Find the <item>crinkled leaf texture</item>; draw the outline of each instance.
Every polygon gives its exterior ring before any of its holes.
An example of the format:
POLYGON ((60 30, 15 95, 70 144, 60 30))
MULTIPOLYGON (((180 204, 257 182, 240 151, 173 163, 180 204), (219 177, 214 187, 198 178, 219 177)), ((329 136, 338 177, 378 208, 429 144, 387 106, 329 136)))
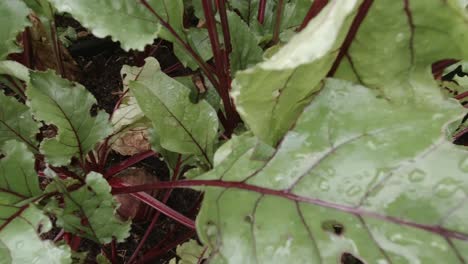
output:
POLYGON ((35 134, 39 132, 39 124, 35 121, 33 119, 30 109, 26 106, 18 101, 13 97, 7 96, 0 92, 0 145, 3 145, 7 141, 13 139, 23 142, 32 150, 37 151, 38 149, 35 134))
POLYGON ((200 100, 196 105, 189 100, 190 89, 163 73, 160 69, 158 62, 153 58, 148 58, 145 63, 153 65, 142 70, 155 69, 151 78, 140 79, 129 84, 131 90, 137 100, 138 104, 148 118, 152 121, 155 132, 158 136, 160 145, 167 150, 183 154, 191 154, 200 155, 206 163, 211 163, 214 142, 217 136, 218 124, 216 112, 209 103, 204 100, 200 100))
POLYGON ((52 226, 49 218, 32 203, 28 202, 29 199, 36 197, 42 193, 39 187, 38 177, 34 169, 34 157, 25 144, 18 142, 14 140, 10 140, 1 146, 2 153, 6 156, 0 160, 0 262, 2 263, 71 263, 71 254, 69 248, 65 246, 56 247, 51 241, 42 241, 39 235, 50 230, 52 226))
MULTIPOLYGON (((324 88, 306 108, 294 126, 283 138, 274 154, 266 161, 255 157, 259 141, 247 135, 234 138, 216 153, 214 170, 198 178, 213 186, 207 187, 202 208, 197 221, 197 228, 202 241, 212 249, 211 263, 288 263, 291 259, 296 263, 340 263, 346 260, 359 259, 364 263, 461 263, 468 259, 468 207, 466 201, 468 190, 468 151, 451 144, 441 132, 443 125, 464 111, 455 101, 439 98, 438 103, 430 106, 415 104, 397 105, 370 89, 343 81, 329 79, 324 88)), ((434 83, 428 90, 438 88, 434 83)))
POLYGON ((76 190, 68 192, 63 188, 65 184, 59 181, 56 183, 64 194, 64 208, 60 209, 56 200, 51 201, 47 208, 58 217, 58 224, 68 231, 93 240, 99 243, 105 244, 110 243, 114 237, 118 242, 122 242, 128 237, 130 229, 130 221, 123 222, 116 213, 118 205, 110 192, 111 188, 101 174, 91 172, 86 177, 86 185, 76 190))
POLYGON ((0 59, 6 58, 8 54, 22 50, 17 46, 16 42, 16 38, 17 34, 21 32, 26 26, 30 25, 27 16, 30 11, 28 7, 21 1, 17 0, 2 0, 0 3, 0 40, 1 38, 0 47, 0 59))
POLYGON ((30 84, 27 90, 28 101, 34 115, 37 120, 42 120, 49 124, 53 124, 59 129, 56 137, 50 139, 46 139, 41 143, 40 150, 46 157, 48 162, 55 166, 67 165, 72 157, 77 157, 82 159, 92 150, 96 143, 103 139, 111 133, 111 128, 108 118, 108 114, 101 110, 97 111, 96 116, 92 116, 91 109, 96 103, 95 99, 82 85, 68 81, 59 77, 52 71, 46 72, 30 72, 30 84))
POLYGON ((291 39, 292 40, 270 58, 254 67, 238 73, 233 83, 232 95, 236 103, 237 109, 242 118, 257 137, 271 145, 275 145, 282 136, 288 130, 302 110, 312 97, 322 86, 322 80, 326 75, 337 55, 339 49, 359 1, 355 0, 338 0, 332 2, 302 31, 291 39))

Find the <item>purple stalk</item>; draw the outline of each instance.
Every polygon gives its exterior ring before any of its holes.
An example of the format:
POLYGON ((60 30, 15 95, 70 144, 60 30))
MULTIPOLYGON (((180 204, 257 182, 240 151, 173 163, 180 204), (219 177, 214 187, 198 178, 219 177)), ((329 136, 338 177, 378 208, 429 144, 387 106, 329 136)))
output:
POLYGON ((260 0, 259 4, 258 13, 258 22, 263 25, 265 16, 266 5, 266 1, 268 0, 260 0))
POLYGON ((312 4, 302 23, 298 29, 296 30, 299 31, 300 31, 306 27, 310 21, 318 15, 327 4, 328 4, 329 0, 315 0, 312 4))
POLYGON ((111 177, 125 169, 143 160, 156 154, 154 151, 150 150, 140 153, 135 155, 115 165, 108 169, 104 175, 106 179, 111 177))

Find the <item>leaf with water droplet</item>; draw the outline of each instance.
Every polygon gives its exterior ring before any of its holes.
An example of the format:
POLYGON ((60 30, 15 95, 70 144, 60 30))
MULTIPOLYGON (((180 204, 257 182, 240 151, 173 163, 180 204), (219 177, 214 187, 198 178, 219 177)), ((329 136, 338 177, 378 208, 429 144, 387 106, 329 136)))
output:
MULTIPOLYGON (((280 143, 271 157, 265 161, 252 160, 252 153, 256 143, 251 137, 242 137, 228 142, 221 153, 223 158, 212 171, 196 178, 202 180, 217 180, 216 187, 206 187, 204 201, 197 222, 201 240, 212 248, 214 262, 220 259, 229 263, 286 263, 292 258, 299 263, 335 263, 345 251, 366 263, 392 262, 397 263, 458 263, 457 253, 443 235, 445 234, 462 248, 467 247, 468 234, 466 198, 468 178, 460 159, 466 158, 467 150, 452 145, 441 132, 443 126, 455 117, 465 114, 463 108, 456 103, 441 96, 435 105, 409 104, 399 105, 378 96, 378 91, 337 80, 328 80, 325 87, 306 109, 280 143), (322 223, 332 220, 339 222, 345 231, 339 236, 322 231, 322 223), (434 121, 431 117, 437 112, 443 116, 434 121), (290 246, 286 249, 285 244, 289 240, 290 246)), ((439 90, 436 85, 425 88, 439 90)))

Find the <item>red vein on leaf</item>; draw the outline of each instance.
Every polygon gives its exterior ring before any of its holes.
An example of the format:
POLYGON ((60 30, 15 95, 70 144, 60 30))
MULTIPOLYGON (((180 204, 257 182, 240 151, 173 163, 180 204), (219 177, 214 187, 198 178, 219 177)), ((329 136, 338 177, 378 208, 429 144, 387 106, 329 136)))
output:
POLYGON ((28 197, 18 193, 10 190, 8 189, 0 188, 0 192, 7 193, 18 197, 19 198, 23 199, 27 199, 28 197))
POLYGON ((347 53, 358 31, 360 26, 365 18, 370 8, 374 1, 375 0, 364 0, 364 1, 359 8, 357 15, 353 21, 349 31, 340 49, 340 51, 329 72, 327 76, 332 77, 336 72, 342 60, 347 53))
POLYGON ((111 184, 113 188, 112 193, 117 194, 129 193, 147 191, 155 189, 172 188, 185 188, 199 186, 228 188, 246 190, 268 195, 275 196, 294 201, 302 202, 349 213, 378 219, 431 232, 442 236, 462 240, 468 240, 468 234, 448 229, 441 226, 421 224, 391 216, 385 215, 346 205, 326 201, 316 198, 307 197, 298 195, 285 190, 276 190, 265 188, 260 186, 252 185, 242 182, 225 181, 215 180, 181 180, 183 181, 169 182, 160 182, 152 184, 139 185, 128 187, 122 187, 118 185, 111 184))
POLYGON ((409 0, 403 0, 404 2, 404 10, 407 17, 409 28, 410 26, 410 41, 409 45, 410 51, 410 58, 411 64, 414 64, 414 31, 415 31, 413 18, 411 10, 409 4, 409 0))
POLYGON ((2 120, 0 120, 0 124, 1 123, 14 134, 20 139, 31 147, 38 152, 39 151, 38 147, 37 147, 32 143, 25 138, 18 132, 11 127, 5 122, 2 120))
POLYGON ((306 27, 310 21, 318 15, 328 3, 330 1, 328 0, 315 0, 312 4, 302 23, 297 30, 298 31, 300 31, 306 27))

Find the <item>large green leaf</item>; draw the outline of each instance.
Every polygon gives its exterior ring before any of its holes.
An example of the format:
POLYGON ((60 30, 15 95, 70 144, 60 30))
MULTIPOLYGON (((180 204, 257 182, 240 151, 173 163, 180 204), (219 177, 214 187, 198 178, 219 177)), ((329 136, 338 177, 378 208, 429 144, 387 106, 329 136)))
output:
POLYGON ((54 181, 57 187, 64 195, 64 209, 59 208, 57 199, 52 201, 48 205, 47 209, 58 217, 58 224, 69 232, 91 239, 99 243, 105 244, 110 243, 114 237, 118 242, 122 242, 128 237, 130 229, 130 221, 125 222, 120 219, 116 212, 118 205, 110 192, 111 188, 101 174, 91 172, 86 177, 86 185, 76 190, 70 191, 65 190, 65 185, 61 180, 54 181))
POLYGON ((14 139, 26 143, 30 149, 37 151, 38 149, 37 142, 34 135, 39 132, 39 124, 35 121, 33 119, 31 112, 29 108, 12 97, 7 96, 0 92, 0 145, 3 145, 7 140, 14 139))
MULTIPOLYGON (((158 20, 140 1, 128 0, 76 0, 72 1, 66 0, 49 0, 60 12, 67 12, 71 14, 86 27, 92 30, 93 34, 98 37, 105 37, 109 35, 116 41, 120 41, 123 49, 128 50, 130 49, 143 50, 146 45, 152 43, 154 39, 158 36, 161 26, 158 20)), ((149 5, 159 5, 160 0, 148 0, 149 5)))
POLYGON ((159 137, 160 144, 164 149, 183 154, 193 154, 200 155, 207 163, 211 163, 211 154, 213 150, 213 145, 217 135, 218 125, 218 121, 215 110, 204 100, 199 101, 196 105, 189 100, 190 89, 163 73, 160 69, 157 61, 153 58, 148 58, 145 63, 151 65, 143 69, 142 73, 147 69, 158 69, 152 72, 152 77, 138 80, 130 83, 130 88, 137 100, 138 104, 145 114, 153 123, 155 130, 159 137))
MULTIPOLYGON (((275 153, 266 161, 254 157, 258 147, 255 138, 247 136, 235 137, 232 143, 222 147, 215 156, 216 165, 213 171, 198 177, 210 184, 227 188, 211 187, 206 188, 204 203, 197 221, 197 228, 201 238, 214 252, 210 263, 287 263, 291 260, 298 263, 464 263, 467 257, 468 233, 466 196, 468 192, 468 151, 451 144, 441 132, 441 126, 462 113, 462 108, 454 101, 441 99, 431 107, 417 104, 395 105, 373 90, 338 80, 328 80, 325 87, 304 111, 293 128, 285 135, 275 153), (357 258, 363 262, 347 262, 357 258)), ((426 84, 426 90, 439 90, 433 81, 426 84)))
POLYGON ((458 0, 441 1, 437 0, 407 0, 405 1, 374 1, 370 8, 340 65, 335 77, 352 80, 369 87, 381 90, 388 99, 398 102, 425 100, 429 97, 438 95, 438 91, 435 90, 428 94, 428 91, 417 86, 418 81, 414 79, 421 71, 425 71, 434 62, 444 59, 468 59, 468 51, 466 45, 468 38, 468 14, 464 5, 458 0))
POLYGON ((26 26, 30 25, 27 16, 30 11, 28 7, 21 1, 17 0, 4 0, 0 2, 0 37, 1 41, 0 46, 0 59, 4 59, 9 53, 17 52, 21 50, 16 44, 16 38, 17 34, 21 32, 26 26))
POLYGON ((291 39, 292 40, 268 60, 254 67, 238 73, 233 83, 232 95, 236 103, 238 112, 256 136, 273 146, 283 134, 287 131, 304 107, 310 100, 313 94, 321 88, 321 81, 326 75, 337 54, 345 33, 349 26, 352 15, 359 1, 353 0, 338 0, 331 3, 301 32, 291 39))
POLYGON ((1 146, 2 153, 6 156, 0 160, 0 263, 71 263, 71 254, 69 248, 64 246, 60 247, 55 247, 51 241, 42 241, 39 235, 50 230, 52 226, 50 220, 38 209, 32 203, 28 204, 28 199, 36 197, 42 193, 39 187, 38 177, 34 169, 34 157, 25 144, 10 140, 1 146))
POLYGON ((46 157, 49 163, 56 166, 65 165, 69 162, 71 157, 78 157, 82 159, 101 140, 111 133, 111 127, 108 121, 108 114, 103 111, 97 111, 97 116, 92 116, 91 109, 96 103, 95 98, 81 85, 61 78, 51 71, 46 72, 31 72, 31 77, 30 84, 27 90, 27 95, 29 99, 29 104, 36 119, 45 121, 46 123, 53 124, 59 129, 56 137, 50 139, 46 139, 42 142, 40 147, 41 151, 46 157))

